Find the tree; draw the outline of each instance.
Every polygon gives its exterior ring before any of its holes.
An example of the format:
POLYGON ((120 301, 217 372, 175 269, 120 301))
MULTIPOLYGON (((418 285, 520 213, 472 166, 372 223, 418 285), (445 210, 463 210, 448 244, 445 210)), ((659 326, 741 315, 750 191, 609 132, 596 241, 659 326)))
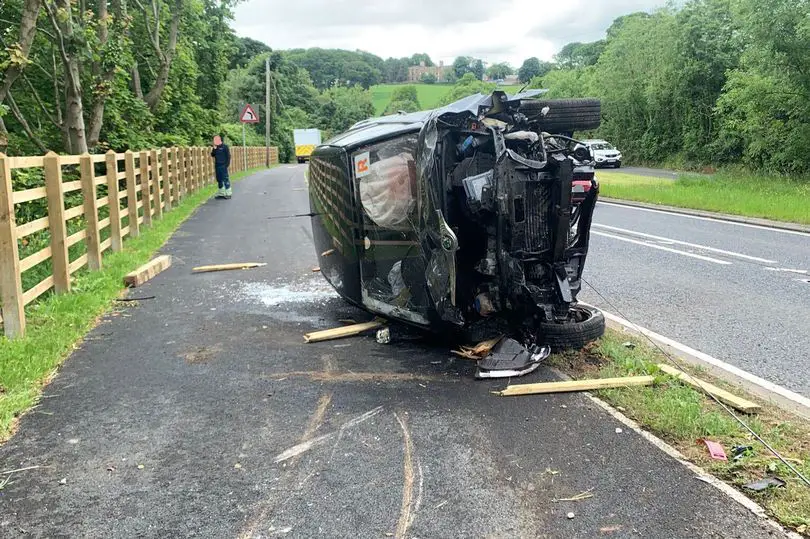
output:
POLYGON ((514 74, 514 70, 508 63, 504 62, 502 63, 496 63, 491 65, 486 71, 487 76, 491 79, 504 79, 508 76, 514 74))
POLYGON ((232 70, 240 67, 244 67, 251 60, 258 55, 271 52, 271 48, 262 42, 246 37, 235 37, 235 49, 230 57, 229 69, 232 70))
POLYGON ((553 69, 553 64, 546 62, 541 62, 537 57, 532 57, 525 60, 518 71, 518 78, 520 82, 525 83, 530 81, 536 77, 541 77, 553 69))
POLYGON ((452 67, 453 67, 453 71, 457 78, 460 79, 467 73, 471 71, 470 66, 471 66, 472 58, 465 56, 458 56, 454 61, 452 67))
POLYGON ((437 78, 435 74, 431 73, 423 73, 421 77, 421 82, 425 83, 426 84, 434 84, 437 82, 437 78))
POLYGON ((428 67, 434 67, 435 65, 428 54, 424 53, 418 53, 411 56, 409 63, 410 66, 418 66, 422 63, 428 67))
POLYGON ((475 76, 479 80, 483 80, 485 69, 484 65, 482 60, 478 59, 474 59, 470 67, 471 71, 475 76))
POLYGON ((607 41, 601 40, 590 43, 585 43, 575 42, 566 44, 554 57, 555 61, 560 67, 568 69, 574 69, 588 66, 595 65, 605 48, 607 41))
POLYGON ((326 89, 334 85, 349 85, 360 84, 364 89, 379 83, 383 80, 383 72, 386 63, 380 58, 362 51, 350 51, 335 49, 327 49, 313 48, 305 50, 298 49, 287 52, 289 59, 298 66, 308 71, 316 87, 320 89, 326 89))
POLYGON ((368 118, 374 115, 374 108, 370 93, 359 86, 348 87, 336 86, 324 91, 318 100, 320 104, 319 119, 319 127, 330 133, 338 133, 344 131, 357 122, 368 118))
POLYGON ((421 108, 418 98, 417 87, 410 85, 406 86, 399 86, 392 91, 391 99, 385 110, 385 114, 394 114, 400 111, 411 112, 419 111, 421 108))

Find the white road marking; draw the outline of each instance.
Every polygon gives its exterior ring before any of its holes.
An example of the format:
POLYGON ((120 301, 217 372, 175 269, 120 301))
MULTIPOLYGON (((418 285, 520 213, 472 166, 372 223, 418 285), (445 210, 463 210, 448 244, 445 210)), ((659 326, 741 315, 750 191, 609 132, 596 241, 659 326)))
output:
POLYGON ((755 257, 736 252, 710 247, 702 245, 669 238, 659 236, 601 224, 593 223, 592 226, 641 237, 662 241, 668 244, 677 244, 717 253, 725 255, 768 264, 776 264, 777 261, 755 257))
POLYGON ((807 275, 809 271, 805 270, 773 267, 768 267, 764 269, 768 271, 781 272, 793 273, 803 275, 807 275))
POLYGON ((592 229, 591 233, 597 235, 635 244, 660 250, 693 258, 712 263, 723 265, 730 265, 733 263, 726 261, 717 259, 666 247, 642 241, 635 240, 602 232, 594 231, 592 229))
POLYGON ((613 203, 600 201, 598 204, 626 209, 656 213, 679 217, 705 221, 751 228, 767 231, 782 233, 801 236, 808 237, 810 233, 764 226, 746 223, 731 221, 715 218, 690 215, 662 210, 613 203))

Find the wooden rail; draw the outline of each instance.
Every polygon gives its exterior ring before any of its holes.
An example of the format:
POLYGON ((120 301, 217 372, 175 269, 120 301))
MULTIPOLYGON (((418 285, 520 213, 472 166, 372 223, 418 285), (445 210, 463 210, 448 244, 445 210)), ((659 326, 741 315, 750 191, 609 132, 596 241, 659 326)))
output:
MULTIPOLYGON (((25 334, 25 307, 50 290, 61 293, 70 292, 72 275, 86 266, 91 270, 102 269, 102 254, 107 250, 120 251, 126 236, 138 237, 142 226, 148 226, 178 205, 183 198, 215 182, 214 168, 209 149, 197 146, 115 154, 112 150, 103 155, 62 156, 52 152, 39 157, 10 157, 0 154, 0 304, 5 335, 12 339, 25 334), (14 190, 13 171, 23 169, 41 169, 44 176, 44 186, 14 190), (43 204, 47 205, 47 215, 18 225, 15 216, 16 206, 35 203, 43 204), (53 271, 37 283, 23 290, 23 274, 49 260, 53 271), (48 230, 49 245, 20 259, 20 244, 48 230), (71 259, 70 248, 83 241, 87 250, 71 259), (81 204, 66 208, 66 195, 75 198, 80 192, 81 204), (80 218, 80 226, 73 225, 69 232, 69 222, 80 218), (67 167, 71 167, 69 181, 63 181, 67 167)), ((278 164, 278 148, 233 147, 230 173, 264 166, 267 158, 271 164, 278 164)))

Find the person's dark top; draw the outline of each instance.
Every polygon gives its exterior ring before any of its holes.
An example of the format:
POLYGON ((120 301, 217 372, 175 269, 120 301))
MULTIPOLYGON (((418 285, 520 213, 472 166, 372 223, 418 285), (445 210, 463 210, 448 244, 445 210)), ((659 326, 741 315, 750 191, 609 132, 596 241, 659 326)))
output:
POLYGON ((230 164, 231 155, 230 154, 229 147, 224 143, 211 150, 211 156, 214 158, 216 166, 221 166, 228 167, 230 164))

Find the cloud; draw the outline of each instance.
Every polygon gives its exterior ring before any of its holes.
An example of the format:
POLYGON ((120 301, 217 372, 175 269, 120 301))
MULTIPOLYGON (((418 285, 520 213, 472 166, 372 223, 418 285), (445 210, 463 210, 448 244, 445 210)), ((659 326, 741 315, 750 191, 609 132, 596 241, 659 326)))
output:
POLYGON ((400 57, 426 51, 435 61, 452 62, 456 56, 465 55, 480 57, 489 62, 507 61, 519 66, 526 57, 534 56, 548 60, 566 43, 573 41, 592 41, 603 37, 607 28, 616 17, 640 10, 650 10, 663 5, 666 0, 553 0, 386 0, 382 3, 365 0, 249 0, 236 7, 235 27, 238 34, 262 41, 275 49, 319 47, 327 48, 362 49, 384 57, 400 57))

